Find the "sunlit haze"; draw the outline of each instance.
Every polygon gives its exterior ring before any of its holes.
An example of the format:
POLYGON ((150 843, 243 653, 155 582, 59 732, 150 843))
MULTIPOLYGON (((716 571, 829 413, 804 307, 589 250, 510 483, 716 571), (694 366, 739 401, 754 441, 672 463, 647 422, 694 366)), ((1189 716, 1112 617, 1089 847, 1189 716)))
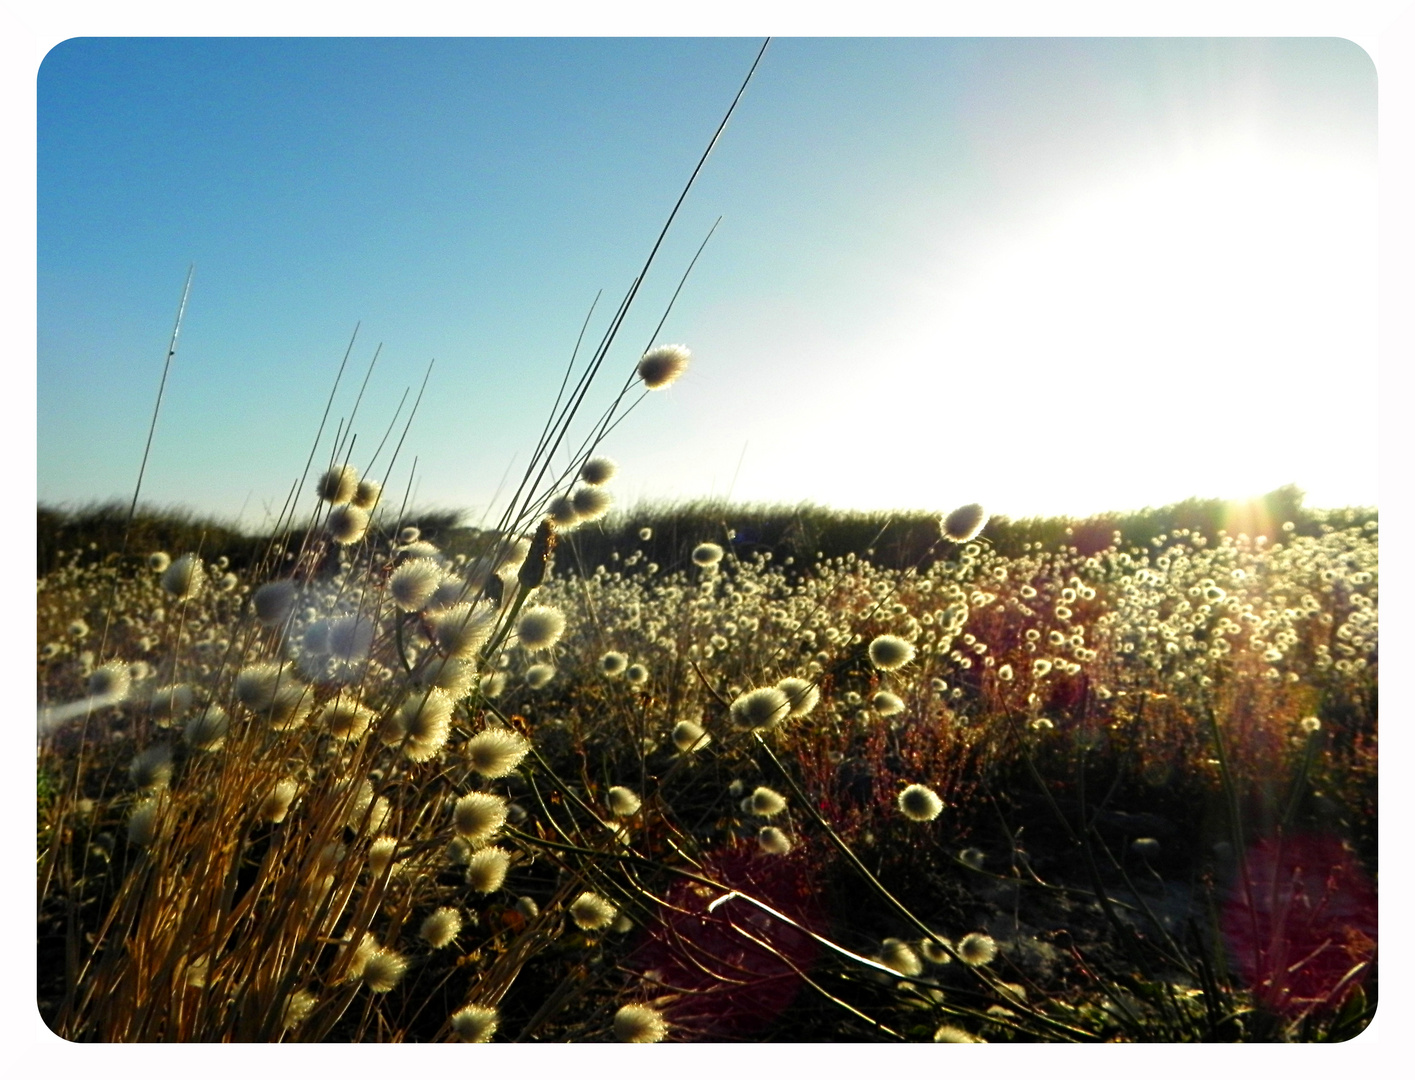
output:
MULTIPOLYGON (((685 342, 695 357, 683 380, 644 401, 602 446, 620 465, 618 502, 705 498, 854 508, 946 509, 974 500, 1011 517, 1133 509, 1196 496, 1242 498, 1295 482, 1315 507, 1376 503, 1376 79, 1369 57, 1347 40, 1291 39, 777 39, 687 201, 608 362, 600 409, 650 342, 685 342), (721 222, 657 337, 653 333, 688 261, 720 215, 721 222), (1331 417, 1361 436, 1335 453, 1331 417)), ((58 46, 39 71, 39 500, 63 505, 132 495, 182 281, 195 262, 194 287, 144 482, 144 499, 263 523, 301 473, 350 333, 360 328, 319 452, 325 455, 381 345, 355 424, 357 465, 380 443, 403 394, 436 365, 389 485, 421 505, 499 511, 500 484, 525 466, 595 293, 588 339, 597 341, 757 52, 753 40, 74 40, 58 46)))

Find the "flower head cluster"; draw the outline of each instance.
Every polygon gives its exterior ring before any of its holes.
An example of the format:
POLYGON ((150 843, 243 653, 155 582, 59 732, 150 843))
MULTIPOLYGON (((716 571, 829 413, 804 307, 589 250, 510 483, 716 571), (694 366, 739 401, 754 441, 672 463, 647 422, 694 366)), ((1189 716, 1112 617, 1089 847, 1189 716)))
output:
POLYGON ((517 637, 523 649, 532 652, 550 649, 559 641, 566 628, 566 620, 564 614, 557 609, 545 606, 532 606, 522 612, 516 628, 517 637))
POLYGON ((481 893, 490 893, 499 890, 503 884, 510 866, 510 853, 498 847, 485 847, 476 851, 468 858, 466 870, 466 880, 472 889, 481 893))
POLYGON ((970 933, 958 941, 957 951, 961 959, 970 966, 980 966, 988 964, 995 958, 997 951, 995 940, 983 933, 970 933))
POLYGON ((612 460, 605 457, 596 457, 588 460, 581 468, 580 477, 585 484, 595 486, 600 486, 610 481, 617 474, 618 465, 612 460))
POLYGON ((497 728, 489 728, 474 736, 464 745, 463 754, 473 769, 482 776, 491 779, 503 777, 512 774, 530 750, 530 744, 525 738, 510 730, 497 728))
POLYGON ((462 1042, 483 1043, 490 1042, 499 1024, 499 1013, 495 1008, 475 1005, 468 1005, 452 1015, 450 1022, 453 1031, 462 1042))
POLYGON ((188 553, 183 555, 168 565, 161 578, 161 586, 167 593, 180 600, 192 600, 200 594, 205 578, 205 574, 201 561, 196 555, 188 553))
POLYGON ((943 808, 943 802, 934 791, 922 784, 912 784, 905 788, 898 797, 898 805, 902 813, 911 820, 918 822, 927 822, 937 817, 943 808))
POLYGON ((617 910, 611 903, 595 893, 586 891, 581 893, 568 907, 572 919, 579 928, 586 930, 601 930, 610 926, 618 915, 617 910))
POLYGON ((765 730, 775 727, 791 713, 791 703, 786 693, 775 687, 767 687, 750 691, 739 696, 731 705, 731 714, 734 725, 741 729, 752 729, 765 730))
POLYGON ((909 642, 899 637, 887 634, 878 636, 871 641, 868 651, 871 662, 875 667, 885 671, 892 671, 902 668, 913 660, 916 652, 915 647, 909 642))
POLYGON ((508 815, 508 804, 504 798, 490 793, 473 792, 459 798, 454 805, 453 816, 454 827, 458 835, 472 844, 482 844, 492 839, 505 823, 508 815))
POLYGON ((671 737, 675 747, 682 753, 688 753, 703 748, 711 742, 711 736, 707 734, 701 726, 689 720, 682 720, 675 725, 672 731, 671 737))
POLYGON ((456 908, 444 906, 431 913, 423 920, 418 935, 434 949, 444 948, 454 940, 462 928, 462 917, 456 908))
POLYGON ((811 714, 820 701, 820 689, 810 680, 788 676, 776 685, 787 697, 790 707, 787 715, 791 720, 811 714))
POLYGON ((347 504, 353 500, 358 492, 359 478, 357 470, 349 465, 330 467, 319 479, 316 485, 316 490, 320 499, 333 505, 347 504))
POLYGON ((705 542, 697 545, 693 550, 691 554, 692 561, 697 565, 704 568, 717 565, 723 557, 724 551, 720 545, 709 542, 705 542))
POLYGON ((670 385, 679 378, 688 366, 691 356, 690 350, 684 345, 661 345, 644 354, 637 366, 637 374, 647 388, 653 390, 661 389, 670 385))
POLYGON ((941 532, 944 538, 957 543, 966 543, 976 538, 986 524, 988 517, 983 507, 978 504, 969 504, 952 511, 941 520, 941 532))
POLYGON ((654 1043, 662 1041, 668 1033, 668 1024, 660 1011, 646 1005, 630 1004, 620 1008, 614 1018, 613 1025, 615 1036, 619 1041, 629 1043, 654 1043))

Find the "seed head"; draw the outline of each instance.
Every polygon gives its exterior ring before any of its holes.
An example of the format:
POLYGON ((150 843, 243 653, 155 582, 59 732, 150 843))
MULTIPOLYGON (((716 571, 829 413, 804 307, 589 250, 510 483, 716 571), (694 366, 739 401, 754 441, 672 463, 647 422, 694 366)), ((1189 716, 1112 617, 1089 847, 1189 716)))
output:
POLYGON ((183 740, 195 750, 212 751, 220 748, 229 730, 229 717, 225 710, 216 704, 209 704, 188 721, 183 730, 183 740))
POLYGON ((425 689, 434 687, 447 691, 452 698, 457 699, 464 697, 474 684, 477 676, 478 665, 475 660, 453 658, 432 654, 427 657, 423 666, 415 674, 415 683, 425 689))
POLYGON ((580 478, 585 484, 596 486, 603 485, 612 479, 617 472, 618 466, 613 460, 605 457, 597 457, 588 460, 581 469, 580 478))
POLYGON ((969 1033, 965 1030, 952 1025, 943 1025, 936 1030, 933 1037, 933 1042, 942 1043, 979 1044, 987 1041, 969 1033))
POLYGON ((471 767, 480 775, 489 779, 504 777, 513 772, 530 750, 530 743, 517 733, 505 729, 489 728, 470 738, 464 748, 463 753, 471 767))
POLYGON ((883 941, 879 959, 881 963, 906 976, 919 976, 922 972, 923 966, 917 954, 903 941, 893 938, 887 938, 883 941))
POLYGON ((240 703, 250 710, 255 711, 268 707, 273 700, 278 687, 283 678, 291 678, 288 673, 279 663, 265 662, 248 666, 239 672, 234 682, 233 689, 235 696, 240 703))
POLYGON ((149 568, 154 571, 159 573, 167 569, 171 561, 170 557, 165 551, 155 551, 148 555, 147 561, 149 568))
POLYGON ((618 816, 629 816, 637 813, 641 806, 641 800, 631 789, 621 786, 612 786, 606 793, 608 803, 612 812, 618 816))
POLYGON ((451 1016, 450 1023, 453 1031, 461 1041, 472 1043, 485 1043, 491 1040, 499 1024, 499 1014, 496 1008, 473 1005, 468 1005, 451 1016))
POLYGON ((547 506, 547 520, 560 530, 567 530, 572 528, 580 521, 580 517, 575 507, 573 499, 567 494, 562 494, 551 499, 547 506))
POLYGON ((644 664, 636 663, 629 666, 626 672, 626 678, 632 685, 641 686, 648 682, 649 676, 649 670, 644 664))
POLYGON ((626 655, 620 652, 611 651, 604 654, 599 661, 599 667, 603 674, 612 677, 617 676, 626 670, 628 663, 628 659, 626 655))
POLYGON ((765 826, 758 831, 758 844, 763 852, 775 855, 783 855, 788 853, 792 846, 788 836, 780 829, 773 826, 765 826))
POLYGON ((550 664, 541 663, 533 665, 526 670, 524 678, 527 685, 533 689, 538 689, 548 684, 555 677, 556 669, 550 664))
POLYGON ((354 496, 351 501, 353 506, 368 511, 372 511, 380 499, 382 490, 381 484, 376 481, 368 479, 359 480, 354 496))
POLYGON ((357 471, 352 465, 333 466, 321 476, 317 483, 317 493, 320 499, 333 505, 348 504, 353 500, 358 491, 359 479, 357 471))
POLYGON ((384 829, 388 822, 392 812, 391 804, 385 796, 379 796, 373 800, 371 807, 362 821, 356 820, 351 823, 351 827, 358 825, 365 834, 377 833, 384 829))
POLYGON ((134 808, 128 819, 128 840, 134 845, 144 847, 150 845, 160 833, 170 800, 165 792, 159 792, 156 796, 146 799, 134 808))
POLYGON ((141 789, 154 789, 167 786, 172 777, 172 759, 170 747, 164 744, 151 746, 139 754, 130 762, 129 775, 134 785, 141 789))
POLYGON ((258 620, 267 627, 274 627, 282 625, 287 621, 292 613, 297 595, 297 586, 293 580, 281 580, 264 584, 255 591, 253 598, 253 606, 258 620))
POLYGON ((312 704, 312 691, 277 663, 262 663, 243 669, 235 680, 234 691, 238 700, 255 714, 267 720, 275 730, 290 730, 304 723, 312 704))
POLYGON ((1309 716, 1304 718, 1300 722, 1300 726, 1302 731, 1307 734, 1314 734, 1319 731, 1321 727, 1321 723, 1320 719, 1314 716, 1309 716))
POLYGON ((453 907, 441 907, 426 917, 420 926, 420 937, 435 949, 441 949, 453 941, 462 928, 462 919, 460 913, 453 907))
POLYGON ((704 542, 697 545, 691 553, 691 560, 700 567, 707 567, 717 565, 723 557, 724 551, 720 545, 709 542, 704 542))
POLYGON ((404 752, 411 761, 420 762, 429 760, 442 750, 449 736, 453 702, 444 692, 435 689, 427 691, 413 691, 404 700, 398 711, 389 717, 380 733, 385 745, 403 744, 404 752))
POLYGON ((615 1036, 619 1041, 627 1043, 656 1043, 662 1041, 668 1033, 668 1024, 662 1013, 647 1005, 632 1004, 620 1007, 614 1018, 613 1025, 615 1036))
POLYGON ((690 350, 684 345, 663 345, 655 348, 644 354, 637 366, 637 374, 647 388, 651 390, 661 389, 670 385, 677 380, 688 366, 691 356, 690 350))
POLYGON ((366 511, 351 504, 346 503, 332 507, 326 520, 326 530, 337 544, 345 546, 356 543, 363 539, 369 525, 369 517, 366 511))
POLYGON ((758 786, 749 798, 750 812, 757 816, 764 817, 771 817, 783 811, 787 805, 785 799, 774 790, 764 786, 758 786))
POLYGON ((565 631, 566 623, 564 614, 557 609, 545 606, 534 606, 524 610, 517 624, 517 635, 521 645, 526 651, 539 651, 551 648, 557 643, 565 631))
POLYGON ((905 816, 916 822, 926 822, 935 819, 943 808, 943 802, 931 789, 921 784, 914 784, 905 788, 898 797, 898 806, 905 816))
POLYGON ((505 850, 495 847, 486 847, 478 850, 469 857, 466 872, 466 880, 473 890, 485 894, 495 892, 501 888, 505 880, 510 864, 510 854, 505 850))
POLYGON ((896 695, 887 691, 878 691, 872 697, 871 702, 874 709, 880 716, 885 717, 896 715, 903 712, 906 706, 903 700, 896 695))
MULTIPOLYGON (((375 625, 372 618, 356 615, 345 615, 327 621, 324 625, 322 648, 313 650, 326 652, 334 659, 355 665, 367 658, 372 648, 375 632, 375 625)), ((316 624, 309 629, 314 633, 316 624)))
POLYGON ((919 946, 920 953, 927 962, 936 966, 942 966, 952 962, 952 958, 947 950, 931 938, 925 938, 920 941, 919 946))
POLYGON ((373 712, 353 699, 342 695, 325 706, 320 715, 320 719, 331 736, 349 742, 358 741, 366 733, 373 719, 373 712))
POLYGON ((189 553, 183 555, 169 565, 162 575, 161 586, 169 594, 180 600, 189 600, 195 598, 201 591, 204 581, 204 572, 201 562, 196 555, 189 553))
POLYGON ((426 540, 416 540, 396 549, 395 557, 398 562, 421 558, 429 558, 441 564, 445 561, 445 556, 435 544, 426 540))
POLYGON ((384 949, 377 949, 364 961, 362 978, 366 986, 375 993, 385 993, 392 990, 402 978, 407 968, 407 961, 395 951, 384 949))
POLYGON ((453 807, 453 823, 457 834, 473 844, 482 844, 493 838, 507 821, 508 809, 506 800, 493 794, 473 792, 459 798, 453 807))
POLYGON ((383 836, 375 839, 370 845, 368 855, 368 862, 371 873, 377 878, 382 878, 385 873, 397 847, 397 839, 390 836, 383 836))
POLYGON ((980 933, 970 933, 961 939, 957 945, 957 951, 961 959, 970 966, 980 966, 988 964, 995 958, 997 950, 995 941, 990 936, 980 933))
POLYGON ((613 501, 612 496, 603 488, 591 486, 583 486, 576 490, 571 501, 579 523, 583 523, 598 520, 607 514, 613 501))
POLYGON ((278 781, 262 801, 258 810, 258 815, 261 819, 270 823, 281 823, 285 818, 291 804, 298 791, 298 786, 294 780, 289 778, 278 781))
POLYGON ((678 722, 673 729, 671 737, 675 746, 680 752, 687 753, 703 748, 711 742, 711 736, 707 734, 701 726, 691 721, 685 720, 678 722))
POLYGON ((989 518, 981 504, 976 503, 962 506, 945 516, 941 522, 941 531, 944 538, 957 543, 965 543, 974 539, 982 530, 989 518))
POLYGON ((793 719, 805 716, 812 712, 819 702, 820 696, 819 688, 812 682, 805 679, 792 677, 781 680, 776 687, 786 695, 791 706, 787 717, 793 719))
POLYGON ((886 634, 877 637, 871 641, 868 651, 870 660, 875 667, 881 670, 890 671, 899 669, 911 662, 915 655, 915 647, 909 642, 896 636, 886 634))
POLYGON ((287 1030, 295 1028, 307 1018, 317 1003, 317 997, 310 991, 302 990, 292 994, 286 999, 282 1013, 282 1029, 287 1030))
POLYGON ((151 710, 154 717, 164 721, 182 716, 191 708, 194 696, 191 686, 187 684, 170 684, 158 688, 153 694, 151 702, 151 710))
MULTIPOLYGON (((538 525, 526 549, 524 557, 520 559, 515 579, 524 590, 539 587, 544 581, 556 543, 555 525, 548 519, 543 519, 538 525)), ((519 552, 521 542, 517 541, 514 551, 519 552)))
POLYGON ((389 591, 396 605, 404 611, 411 612, 421 611, 426 607, 442 581, 443 571, 433 559, 422 558, 403 562, 389 578, 389 591))
POLYGON ((464 603, 453 604, 433 619, 434 636, 438 645, 447 656, 460 659, 472 659, 489 639, 496 622, 496 610, 486 603, 464 603))
POLYGON ((131 673, 127 664, 117 660, 106 663, 92 672, 88 681, 88 690, 92 697, 105 699, 105 703, 115 703, 121 701, 127 697, 131 688, 131 673))
POLYGON ((582 892, 570 905, 569 912, 576 925, 584 930, 600 930, 610 926, 617 915, 617 910, 610 902, 592 892, 582 892))
POLYGON ((732 703, 730 712, 734 725, 740 729, 753 729, 766 730, 774 727, 788 716, 791 706, 787 694, 777 687, 767 687, 750 691, 741 695, 732 703))

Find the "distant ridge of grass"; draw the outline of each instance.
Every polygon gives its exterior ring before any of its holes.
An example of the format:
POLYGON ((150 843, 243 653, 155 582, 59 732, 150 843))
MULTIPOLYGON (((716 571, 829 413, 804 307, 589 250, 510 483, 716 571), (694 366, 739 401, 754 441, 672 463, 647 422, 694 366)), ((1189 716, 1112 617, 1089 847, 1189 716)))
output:
MULTIPOLYGON (((173 556, 198 550, 207 562, 225 556, 234 570, 245 570, 255 565, 265 554, 271 539, 270 533, 252 532, 231 521, 178 506, 161 507, 145 504, 139 506, 132 522, 128 546, 129 558, 142 561, 153 551, 164 551, 173 556)), ((120 550, 128 512, 128 504, 116 499, 89 503, 74 507, 37 506, 37 573, 42 576, 78 554, 82 561, 95 561, 120 550)), ((417 524, 423 534, 437 544, 456 531, 464 512, 450 509, 429 509, 409 511, 387 528, 393 534, 405 524, 417 524)), ((304 525, 292 529, 286 545, 289 550, 298 550, 304 534, 304 525)))
MULTIPOLYGON (((718 499, 642 504, 572 533, 571 550, 557 559, 558 569, 575 572, 576 557, 587 573, 610 559, 612 552, 643 551, 644 557, 665 566, 684 565, 693 546, 705 540, 729 546, 741 557, 768 550, 777 562, 791 557, 797 564, 857 554, 880 566, 904 567, 916 564, 939 537, 939 513, 923 511, 842 511, 807 503, 794 506, 729 504, 718 499), (650 540, 639 540, 640 529, 652 529, 650 540)), ((1304 508, 1302 490, 1291 484, 1243 502, 1195 498, 1165 506, 1083 517, 990 518, 982 536, 1001 556, 1016 557, 1031 543, 1049 549, 1074 546, 1082 556, 1107 548, 1119 533, 1119 546, 1147 548, 1154 538, 1185 529, 1214 541, 1219 533, 1265 535, 1273 542, 1281 540, 1283 523, 1292 522, 1295 535, 1318 535, 1324 527, 1342 528, 1378 520, 1376 507, 1358 507, 1327 510, 1304 508)), ((946 558, 948 545, 941 545, 934 554, 946 558)))
MULTIPOLYGON (((796 505, 738 504, 701 499, 640 505, 568 534, 556 563, 562 573, 591 572, 617 552, 643 551, 644 558, 670 568, 685 565, 692 548, 705 540, 725 545, 743 559, 768 550, 777 562, 790 558, 799 565, 854 553, 884 567, 915 565, 939 536, 939 513, 922 511, 843 511, 808 503, 796 505), (653 530, 649 540, 638 537, 642 528, 653 530)), ((1284 522, 1292 522, 1297 535, 1316 535, 1325 527, 1342 528, 1378 520, 1377 508, 1307 509, 1301 489, 1290 484, 1244 503, 1196 498, 1155 508, 1085 517, 990 518, 982 536, 1002 555, 1015 558, 1031 543, 1051 550, 1068 545, 1084 556, 1109 546, 1118 532, 1121 548, 1148 547, 1154 538, 1185 529, 1214 540, 1221 531, 1280 539, 1284 522)), ((225 555, 234 569, 250 568, 263 554, 270 536, 250 534, 233 523, 180 508, 141 506, 134 520, 128 552, 138 559, 157 549, 173 554, 200 549, 208 561, 225 555)), ((119 550, 127 507, 117 501, 89 504, 73 510, 38 507, 38 573, 47 573, 72 554, 91 549, 95 559, 119 550)), ((483 531, 460 526, 464 511, 437 508, 407 511, 389 532, 414 523, 425 538, 450 552, 477 553, 483 531)), ((296 529, 288 543, 296 549, 303 534, 296 529)))

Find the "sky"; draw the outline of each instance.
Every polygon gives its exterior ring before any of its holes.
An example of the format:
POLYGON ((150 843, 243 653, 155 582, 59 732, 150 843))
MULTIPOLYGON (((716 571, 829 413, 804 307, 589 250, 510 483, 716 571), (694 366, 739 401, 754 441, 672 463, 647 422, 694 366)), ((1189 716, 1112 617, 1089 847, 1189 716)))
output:
MULTIPOLYGON (((1295 482, 1315 507, 1377 503, 1377 78, 1363 48, 1340 38, 781 38, 775 39, 671 230, 611 352, 587 417, 603 410, 649 344, 686 343, 695 359, 680 382, 645 399, 600 447, 621 465, 613 490, 620 505, 704 497, 860 509, 947 509, 971 501, 1012 517, 1134 509, 1194 497, 1244 498, 1295 482), (654 332, 687 265, 721 218, 659 333, 654 332), (1326 434, 1334 414, 1350 438, 1326 434)), ((336 370, 359 327, 318 453, 324 459, 378 349, 355 421, 354 465, 366 465, 406 390, 433 372, 388 484, 399 499, 495 517, 535 443, 592 302, 587 339, 598 340, 752 62, 761 39, 75 39, 57 44, 38 70, 37 483, 40 502, 65 505, 132 496, 187 267, 194 279, 143 483, 143 500, 262 523, 278 511, 309 456, 336 370)))

